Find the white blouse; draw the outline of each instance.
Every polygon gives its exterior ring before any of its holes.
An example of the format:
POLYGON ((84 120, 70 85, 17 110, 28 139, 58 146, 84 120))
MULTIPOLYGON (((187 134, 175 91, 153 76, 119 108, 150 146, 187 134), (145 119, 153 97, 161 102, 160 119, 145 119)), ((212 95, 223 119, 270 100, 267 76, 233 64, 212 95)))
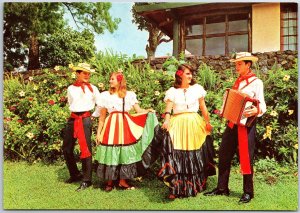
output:
POLYGON ((70 85, 67 90, 67 96, 68 100, 69 108, 71 112, 81 112, 93 110, 95 106, 95 104, 100 104, 101 100, 100 95, 100 93, 97 87, 93 85, 91 85, 93 91, 92 93, 86 85, 84 86, 85 92, 83 92, 82 88, 78 86, 70 85))
POLYGON ((206 96, 206 92, 202 86, 198 84, 195 84, 190 86, 186 89, 178 88, 171 87, 170 89, 166 91, 166 94, 164 100, 165 102, 170 101, 172 101, 174 105, 173 106, 173 113, 175 114, 185 112, 198 112, 199 108, 199 99, 206 96))
MULTIPOLYGON (((97 108, 95 112, 93 114, 94 117, 99 117, 101 108, 106 108, 109 114, 110 113, 116 111, 122 111, 123 109, 123 98, 121 98, 117 95, 119 94, 110 94, 109 91, 105 91, 101 93, 100 98, 101 99, 99 104, 97 104, 97 108)), ((124 107, 124 111, 127 112, 131 110, 136 103, 137 105, 138 101, 135 93, 131 91, 127 91, 126 94, 124 101, 125 103, 124 107)))

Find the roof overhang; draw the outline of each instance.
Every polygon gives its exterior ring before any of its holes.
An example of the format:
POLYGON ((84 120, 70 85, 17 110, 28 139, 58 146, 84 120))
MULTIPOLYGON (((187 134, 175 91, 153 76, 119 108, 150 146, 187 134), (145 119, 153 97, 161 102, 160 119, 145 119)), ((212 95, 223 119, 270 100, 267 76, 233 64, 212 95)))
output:
POLYGON ((157 3, 146 5, 136 5, 134 8, 137 13, 145 18, 146 20, 154 25, 171 38, 173 38, 173 19, 188 19, 192 17, 195 18, 199 15, 203 15, 211 13, 215 13, 217 11, 224 12, 238 9, 248 7, 256 2, 242 3, 228 3, 224 2, 218 3, 192 2, 184 3, 167 2, 163 3, 157 3))

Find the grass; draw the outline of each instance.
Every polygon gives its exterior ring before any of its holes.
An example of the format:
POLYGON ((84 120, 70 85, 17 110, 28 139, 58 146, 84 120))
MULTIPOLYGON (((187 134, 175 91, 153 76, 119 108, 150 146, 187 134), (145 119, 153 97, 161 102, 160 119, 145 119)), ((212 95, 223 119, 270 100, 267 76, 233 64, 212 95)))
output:
MULTIPOLYGON (((237 203, 242 193, 242 176, 237 172, 237 168, 233 169, 230 179, 230 185, 231 193, 229 197, 224 196, 206 197, 201 193, 194 197, 179 199, 171 202, 166 199, 168 190, 166 186, 160 181, 156 179, 153 172, 149 172, 142 180, 142 182, 134 182, 138 189, 130 191, 121 191, 115 189, 108 194, 100 188, 103 183, 97 179, 95 173, 92 187, 80 192, 74 192, 80 183, 70 184, 65 184, 64 180, 68 178, 68 171, 63 163, 55 165, 46 165, 38 163, 30 165, 24 162, 14 162, 4 161, 3 168, 3 208, 7 210, 16 209, 21 210, 35 209, 54 210, 75 210, 79 209, 88 210, 290 210, 294 211, 298 209, 298 176, 290 174, 278 177, 277 181, 270 185, 258 174, 255 175, 255 197, 250 203, 241 205, 237 203)), ((216 186, 217 176, 209 177, 207 191, 212 189, 216 186)))

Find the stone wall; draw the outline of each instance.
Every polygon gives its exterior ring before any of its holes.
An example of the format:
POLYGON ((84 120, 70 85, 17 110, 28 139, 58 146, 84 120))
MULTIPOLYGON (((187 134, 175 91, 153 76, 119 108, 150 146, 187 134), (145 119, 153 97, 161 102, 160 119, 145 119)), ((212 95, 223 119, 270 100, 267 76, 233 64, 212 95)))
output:
MULTIPOLYGON (((275 66, 279 68, 280 66, 284 69, 288 69, 292 68, 296 58, 298 57, 298 52, 296 51, 287 50, 285 51, 268 52, 262 53, 253 53, 253 55, 257 56, 259 59, 257 63, 258 65, 258 69, 265 72, 271 69, 275 66)), ((229 63, 229 57, 222 55, 217 55, 213 56, 186 56, 186 60, 190 62, 192 66, 196 68, 199 66, 202 61, 217 71, 220 72, 227 69, 234 69, 234 63, 229 63)), ((150 61, 151 68, 158 70, 162 69, 162 66, 168 57, 159 57, 161 58, 156 58, 150 61)), ((148 60, 137 60, 132 63, 138 66, 143 66, 148 60)))

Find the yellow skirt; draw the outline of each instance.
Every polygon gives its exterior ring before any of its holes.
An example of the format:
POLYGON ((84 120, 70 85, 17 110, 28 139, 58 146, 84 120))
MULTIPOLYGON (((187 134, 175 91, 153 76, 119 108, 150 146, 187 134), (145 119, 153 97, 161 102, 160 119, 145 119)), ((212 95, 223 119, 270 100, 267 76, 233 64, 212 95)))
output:
POLYGON ((170 120, 170 126, 169 133, 173 144, 173 148, 176 150, 197 150, 201 147, 205 140, 207 135, 209 134, 206 130, 206 124, 203 118, 197 113, 191 112, 186 112, 188 113, 183 113, 177 114, 172 116, 170 120))

